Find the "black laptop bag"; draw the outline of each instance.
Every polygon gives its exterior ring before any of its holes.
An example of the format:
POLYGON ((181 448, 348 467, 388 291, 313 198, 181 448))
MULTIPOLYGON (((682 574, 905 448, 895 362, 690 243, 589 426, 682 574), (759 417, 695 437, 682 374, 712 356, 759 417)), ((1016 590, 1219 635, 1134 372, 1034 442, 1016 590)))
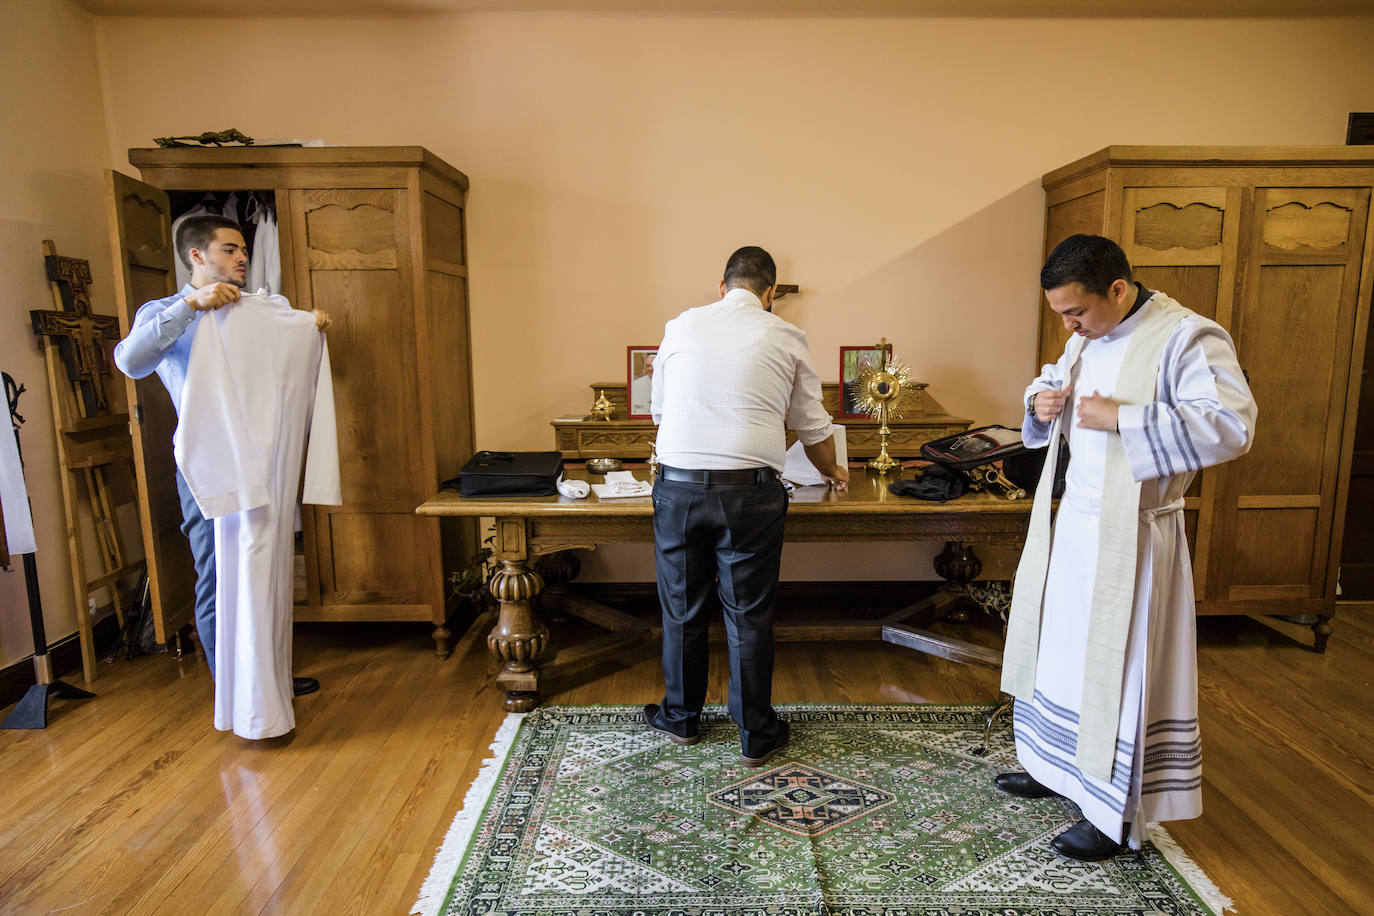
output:
POLYGON ((505 452, 479 451, 462 467, 458 480, 458 490, 463 497, 544 496, 556 493, 556 482, 562 470, 563 459, 560 451, 538 452, 505 452))

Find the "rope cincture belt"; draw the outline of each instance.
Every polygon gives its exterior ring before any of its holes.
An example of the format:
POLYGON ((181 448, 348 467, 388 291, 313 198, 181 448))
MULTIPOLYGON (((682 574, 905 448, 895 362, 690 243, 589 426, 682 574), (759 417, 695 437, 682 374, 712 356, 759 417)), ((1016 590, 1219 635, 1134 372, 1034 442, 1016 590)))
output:
POLYGON ((763 483, 777 479, 777 473, 772 467, 747 469, 719 470, 706 470, 682 469, 659 465, 658 476, 667 481, 696 484, 704 486, 721 485, 734 485, 763 483))

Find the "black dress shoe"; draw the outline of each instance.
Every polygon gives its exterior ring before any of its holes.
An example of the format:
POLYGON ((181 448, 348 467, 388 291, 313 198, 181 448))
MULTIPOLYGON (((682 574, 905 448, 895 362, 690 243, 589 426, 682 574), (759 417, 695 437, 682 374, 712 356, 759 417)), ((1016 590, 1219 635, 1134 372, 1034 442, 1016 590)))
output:
POLYGON ((310 677, 292 677, 292 689, 293 695, 298 697, 316 692, 320 689, 320 683, 316 678, 310 677))
POLYGON ((995 785, 1003 791, 1016 796, 1029 799, 1051 797, 1059 794, 1033 779, 1028 773, 1013 772, 1000 774, 994 778, 995 785))
POLYGON ((1125 851, 1127 847, 1117 842, 1099 830, 1085 818, 1074 825, 1051 841, 1050 846, 1056 852, 1066 857, 1083 861, 1099 861, 1111 858, 1125 851))
POLYGON ((646 704, 643 711, 645 723, 652 729, 668 736, 672 742, 680 746, 691 746, 701 739, 694 728, 689 735, 679 735, 669 730, 660 723, 658 716, 660 709, 659 704, 646 704))
POLYGON ((779 719, 780 727, 779 736, 775 744, 759 756, 750 756, 742 754, 739 759, 742 766, 753 768, 760 767, 780 752, 786 748, 790 738, 790 727, 787 721, 779 719))

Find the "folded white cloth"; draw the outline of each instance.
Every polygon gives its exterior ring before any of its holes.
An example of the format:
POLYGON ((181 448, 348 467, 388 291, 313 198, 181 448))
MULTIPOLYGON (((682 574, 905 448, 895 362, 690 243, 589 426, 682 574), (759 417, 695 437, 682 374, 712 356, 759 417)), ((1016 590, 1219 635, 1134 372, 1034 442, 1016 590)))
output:
POLYGON ((593 484, 591 489, 602 499, 648 496, 653 492, 652 484, 636 479, 631 471, 616 471, 605 474, 605 484, 593 484))
POLYGON ((565 480, 560 473, 556 483, 557 491, 563 496, 576 499, 586 498, 590 491, 590 486, 586 481, 576 480, 565 480))

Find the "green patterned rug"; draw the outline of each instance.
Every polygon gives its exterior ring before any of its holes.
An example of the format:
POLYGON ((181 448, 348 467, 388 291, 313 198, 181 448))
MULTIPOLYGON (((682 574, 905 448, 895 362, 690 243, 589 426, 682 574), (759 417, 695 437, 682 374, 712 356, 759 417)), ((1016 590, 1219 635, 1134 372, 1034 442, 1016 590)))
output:
POLYGON ((738 765, 738 731, 721 706, 706 708, 700 744, 682 748, 643 726, 640 707, 550 707, 507 719, 440 852, 414 911, 430 916, 912 916, 927 914, 973 916, 1206 914, 1230 904, 1158 827, 1142 852, 1088 865, 1054 855, 1047 842, 1080 817, 1074 805, 1060 799, 1020 800, 995 789, 993 775, 1016 767, 1009 729, 996 730, 986 756, 977 755, 987 706, 898 705, 778 707, 793 729, 787 751, 755 771, 738 765))

